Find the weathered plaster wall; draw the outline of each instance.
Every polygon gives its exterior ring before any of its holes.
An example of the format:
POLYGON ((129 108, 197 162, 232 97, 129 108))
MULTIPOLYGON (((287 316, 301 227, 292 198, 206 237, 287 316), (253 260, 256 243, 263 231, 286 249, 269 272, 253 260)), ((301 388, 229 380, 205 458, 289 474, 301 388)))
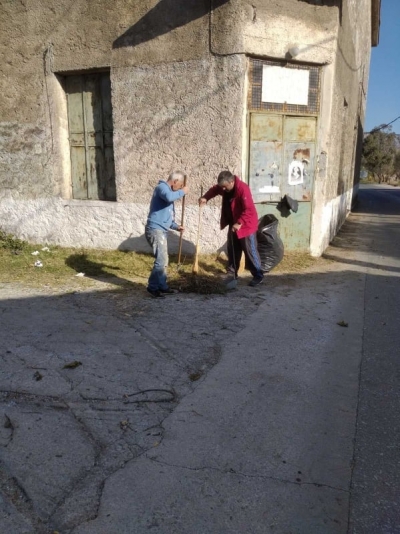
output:
MULTIPOLYGON (((141 236, 153 187, 173 170, 179 167, 188 173, 191 192, 187 200, 186 220, 193 233, 187 232, 187 241, 196 241, 197 203, 201 183, 206 188, 212 184, 220 170, 228 167, 236 172, 240 172, 245 68, 245 57, 214 58, 209 52, 209 0, 129 0, 87 2, 82 0, 59 3, 52 0, 27 1, 2 5, 0 52, 4 61, 0 68, 4 99, 0 100, 0 155, 3 165, 0 171, 0 226, 29 240, 76 246, 117 247, 131 236, 129 244, 141 248, 147 248, 141 236), (114 145, 116 164, 117 204, 87 201, 64 201, 71 198, 71 191, 66 98, 61 85, 63 73, 110 67, 114 116, 114 145)), ((203 245, 204 250, 214 250, 222 244, 225 235, 218 230, 219 203, 215 200, 206 212, 210 221, 207 241, 203 245)), ((227 0, 215 0, 216 7, 227 0)))
MULTIPOLYGON (((5 228, 10 232, 29 242, 72 247, 151 251, 144 237, 144 226, 148 211, 148 203, 120 203, 93 201, 84 208, 81 201, 56 198, 24 199, 15 198, 10 195, 1 205, 0 216, 0 228, 5 228)), ((202 209, 202 230, 199 242, 202 252, 213 252, 224 247, 226 232, 219 231, 219 207, 210 205, 202 209)), ((193 253, 197 238, 198 206, 188 205, 185 209, 185 229, 182 249, 184 253, 193 253)), ((170 251, 178 251, 179 233, 171 232, 169 244, 170 251)), ((179 222, 181 215, 181 202, 176 204, 176 215, 179 222)))
POLYGON ((350 0, 346 2, 333 1, 325 2, 279 0, 272 2, 231 0, 212 15, 212 30, 211 45, 214 53, 226 54, 232 51, 269 58, 284 59, 290 47, 296 46, 299 50, 294 62, 308 62, 322 65, 321 106, 317 152, 317 173, 315 183, 311 245, 312 254, 320 255, 340 228, 350 210, 353 189, 357 136, 364 121, 366 93, 367 89, 371 42, 371 6, 369 0, 350 0))
POLYGON ((50 196, 54 193, 53 185, 50 179, 51 171, 46 157, 47 151, 48 136, 46 132, 46 125, 38 121, 34 123, 29 122, 23 123, 16 121, 1 121, 0 126, 0 199, 9 190, 16 197, 23 197, 29 193, 30 198, 36 198, 43 195, 50 196))
POLYGON ((191 192, 188 203, 195 202, 200 195, 200 186, 209 187, 222 169, 228 168, 238 171, 241 163, 242 117, 244 105, 244 85, 246 62, 244 56, 232 56, 224 58, 211 58, 207 60, 172 63, 151 67, 121 68, 113 70, 113 86, 115 133, 115 151, 118 200, 146 202, 160 177, 166 177, 172 168, 180 168, 188 173, 191 192))
MULTIPOLYGON (((70 0, 60 3, 53 0, 27 0, 1 4, 0 31, 0 89, 4 96, 0 101, 0 226, 30 240, 80 246, 117 247, 131 235, 135 248, 140 242, 152 188, 173 169, 180 168, 188 173, 191 191, 187 201, 188 226, 193 226, 186 239, 194 241, 197 222, 196 200, 202 184, 207 189, 221 169, 228 168, 239 174, 245 169, 246 137, 245 122, 246 54, 283 60, 290 46, 299 46, 297 61, 323 64, 323 90, 318 145, 322 163, 316 182, 311 250, 315 253, 321 253, 348 210, 348 200, 353 166, 354 122, 363 113, 368 75, 370 36, 370 10, 368 0, 341 2, 313 2, 309 0, 229 0, 95 0, 70 0), (65 202, 71 198, 66 100, 61 84, 63 74, 95 68, 110 68, 114 122, 114 149, 116 165, 117 203, 82 201, 65 202), (327 220, 331 209, 330 224, 320 223, 327 220)), ((203 246, 210 250, 218 248, 224 239, 218 228, 219 201, 215 201, 208 207, 209 229, 203 246)))
POLYGON ((360 135, 360 127, 364 122, 369 70, 371 45, 371 13, 369 0, 351 0, 342 4, 342 8, 339 13, 337 47, 333 63, 325 68, 320 121, 320 154, 324 152, 323 164, 316 176, 313 207, 313 221, 310 252, 315 255, 320 255, 340 228, 351 209, 356 165, 356 151, 357 135, 360 135))
POLYGON ((254 0, 250 2, 242 0, 232 0, 212 14, 212 32, 211 41, 212 51, 217 54, 228 54, 233 52, 266 57, 285 59, 288 49, 295 45, 299 46, 299 61, 324 64, 332 61, 335 50, 335 43, 337 35, 337 8, 330 6, 313 5, 304 1, 278 0, 271 2, 263 0, 254 0))
MULTIPOLYGON (((4 166, 0 174, 0 187, 17 191, 21 198, 49 197, 57 194, 66 195, 65 181, 69 166, 65 160, 65 142, 61 141, 60 123, 66 123, 66 108, 53 73, 59 73, 109 67, 117 72, 118 67, 178 62, 209 57, 209 1, 187 0, 170 1, 144 0, 98 0, 89 3, 85 0, 70 0, 64 3, 52 0, 27 0, 23 2, 2 2, 0 21, 0 80, 2 97, 0 101, 0 149, 4 166)), ((158 111, 153 105, 157 88, 149 85, 139 97, 143 106, 148 95, 152 113, 158 111)), ((133 113, 126 107, 122 113, 128 117, 133 113)), ((147 176, 153 175, 155 168, 151 168, 147 176)), ((121 104, 115 99, 114 108, 121 104)))

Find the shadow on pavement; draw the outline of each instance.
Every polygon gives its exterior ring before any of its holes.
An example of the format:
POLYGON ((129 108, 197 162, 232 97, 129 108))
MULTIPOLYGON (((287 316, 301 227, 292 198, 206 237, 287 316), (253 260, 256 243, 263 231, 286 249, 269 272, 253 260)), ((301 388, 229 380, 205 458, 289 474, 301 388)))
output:
MULTIPOLYGON (((206 420, 202 441, 204 448, 212 437, 217 444, 207 453, 210 463, 214 454, 218 465, 210 471, 222 485, 210 494, 207 469, 201 464, 178 472, 179 479, 197 477, 193 500, 207 510, 207 532, 219 532, 217 522, 231 516, 230 529, 240 533, 245 512, 247 526, 255 532, 265 528, 265 513, 274 518, 275 531, 320 532, 335 534, 347 533, 351 476, 356 476, 352 520, 377 525, 374 532, 383 532, 382 525, 391 526, 391 519, 379 523, 379 514, 390 513, 390 503, 397 503, 398 490, 392 475, 398 452, 388 428, 395 433, 400 405, 398 394, 398 312, 388 313, 385 302, 398 302, 398 267, 382 264, 399 258, 399 225, 381 228, 380 232, 390 232, 384 240, 379 239, 379 225, 358 218, 359 212, 347 222, 325 257, 335 260, 326 272, 268 276, 262 288, 242 287, 224 296, 177 295, 159 302, 144 297, 143 286, 129 282, 134 291, 105 291, 39 295, 32 289, 2 284, 0 311, 2 320, 0 394, 1 517, 5 532, 39 532, 74 529, 86 524, 90 532, 105 532, 101 522, 115 521, 111 528, 121 533, 139 531, 131 521, 127 530, 117 530, 122 514, 108 520, 108 503, 102 490, 149 452, 162 450, 166 419, 219 362, 228 365, 234 348, 249 362, 244 373, 230 378, 233 390, 243 389, 246 402, 238 404, 237 394, 221 403, 233 408, 225 423, 227 435, 212 434, 205 440, 212 417, 206 420), (382 263, 358 260, 357 253, 375 250, 377 240, 381 249, 382 263), (272 484, 284 489, 278 500, 266 497, 265 488, 272 484), (242 460, 248 450, 256 455, 261 451, 260 461, 243 467, 242 460), (230 490, 243 473, 243 481, 232 502, 230 490), (357 430, 356 450, 354 454, 355 426, 358 412, 363 418, 357 430), (249 341, 241 349, 239 337, 245 331, 249 341), (391 340, 392 350, 381 351, 385 339, 391 340), (357 519, 357 510, 369 510, 364 519, 357 519), (366 277, 365 267, 380 269, 366 277), (373 343, 375 332, 380 332, 379 345, 373 343), (383 449, 389 461, 380 465, 383 449), (252 503, 244 513, 241 502, 252 503), (242 450, 237 444, 249 437, 242 450), (370 449, 373 461, 363 454, 370 449), (225 501, 218 492, 227 491, 225 501), (359 395, 359 374, 363 385, 359 395)), ((88 276, 109 278, 105 264, 90 261, 83 255, 72 255, 67 264, 88 276)), ((193 407, 187 413, 195 422, 185 430, 189 436, 206 418, 193 407)), ((130 503, 131 494, 113 495, 121 504, 130 503)), ((169 470, 157 466, 157 483, 161 484, 162 472, 169 470)), ((134 478, 134 502, 141 481, 134 478)), ((116 277, 116 285, 123 286, 127 280, 116 277)), ((179 488, 179 500, 188 495, 179 488)), ((218 388, 225 387, 222 375, 218 388)), ((360 197, 369 202, 369 193, 360 197)), ((132 521, 142 521, 139 513, 132 521)), ((205 515, 197 518, 204 525, 205 515)), ((195 513, 191 505, 188 518, 195 513)))

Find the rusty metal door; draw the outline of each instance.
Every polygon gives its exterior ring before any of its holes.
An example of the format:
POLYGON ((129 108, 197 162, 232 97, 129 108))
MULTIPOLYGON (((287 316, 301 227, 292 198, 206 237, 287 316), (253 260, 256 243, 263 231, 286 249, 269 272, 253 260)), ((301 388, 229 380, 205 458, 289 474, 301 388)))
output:
POLYGON ((267 200, 279 200, 283 178, 282 176, 283 166, 282 156, 283 142, 283 121, 281 115, 255 114, 251 114, 250 135, 249 182, 255 203, 267 200))
POLYGON ((72 196, 76 199, 116 200, 114 160, 113 151, 113 130, 111 100, 111 87, 109 73, 95 73, 90 74, 66 77, 65 88, 67 96, 69 133, 71 164, 72 196))
POLYGON ((284 157, 284 168, 287 173, 287 179, 283 185, 282 189, 284 193, 299 201, 311 202, 314 177, 315 153, 316 119, 311 117, 285 117, 284 122, 284 144, 285 148, 284 157))
POLYGON ((311 204, 313 189, 315 161, 316 117, 287 116, 282 114, 256 113, 250 113, 249 179, 249 183, 260 216, 269 213, 274 213, 280 220, 280 233, 285 245, 288 250, 308 250, 311 230, 311 204), (299 202, 299 211, 295 214, 280 214, 276 209, 279 202, 286 194, 299 202))

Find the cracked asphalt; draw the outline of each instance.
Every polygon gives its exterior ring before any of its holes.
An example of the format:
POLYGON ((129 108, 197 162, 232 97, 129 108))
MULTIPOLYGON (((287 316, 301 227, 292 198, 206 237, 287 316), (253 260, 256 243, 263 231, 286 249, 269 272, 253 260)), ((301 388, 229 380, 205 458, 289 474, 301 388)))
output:
POLYGON ((248 288, 244 279, 236 291, 220 296, 179 294, 158 302, 137 290, 124 292, 99 282, 91 291, 71 292, 0 283, 1 342, 0 405, 0 531, 5 534, 140 534, 150 532, 162 534, 400 534, 399 492, 399 451, 398 334, 400 257, 399 210, 400 194, 393 188, 362 188, 359 206, 327 251, 324 269, 288 276, 270 276, 261 288, 248 288))

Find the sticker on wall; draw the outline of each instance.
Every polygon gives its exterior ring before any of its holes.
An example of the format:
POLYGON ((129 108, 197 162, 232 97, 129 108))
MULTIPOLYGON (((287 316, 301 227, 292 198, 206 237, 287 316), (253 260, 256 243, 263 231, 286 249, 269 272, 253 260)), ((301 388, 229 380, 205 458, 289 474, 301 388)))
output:
POLYGON ((267 193, 271 194, 276 193, 280 193, 280 188, 277 186, 269 185, 265 185, 267 186, 262 187, 259 189, 259 193, 267 193))
POLYGON ((304 163, 298 160, 294 160, 289 164, 288 181, 289 185, 298 185, 303 183, 304 179, 304 163))

